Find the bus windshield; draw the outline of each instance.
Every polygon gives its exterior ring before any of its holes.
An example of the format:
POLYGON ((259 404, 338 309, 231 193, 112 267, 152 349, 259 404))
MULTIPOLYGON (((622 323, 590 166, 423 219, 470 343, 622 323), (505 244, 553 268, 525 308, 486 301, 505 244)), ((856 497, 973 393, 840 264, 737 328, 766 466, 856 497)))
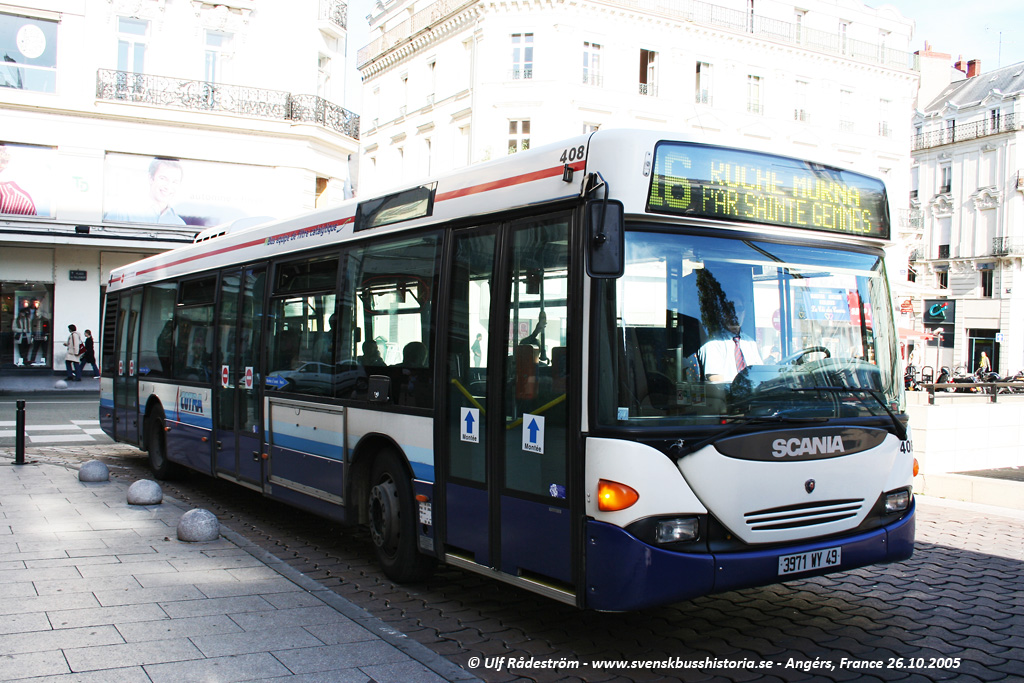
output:
POLYGON ((750 417, 811 419, 883 417, 902 400, 890 299, 881 254, 822 246, 793 245, 748 238, 703 236, 634 230, 626 235, 626 266, 623 278, 601 282, 598 355, 598 421, 605 425, 706 425, 750 417))

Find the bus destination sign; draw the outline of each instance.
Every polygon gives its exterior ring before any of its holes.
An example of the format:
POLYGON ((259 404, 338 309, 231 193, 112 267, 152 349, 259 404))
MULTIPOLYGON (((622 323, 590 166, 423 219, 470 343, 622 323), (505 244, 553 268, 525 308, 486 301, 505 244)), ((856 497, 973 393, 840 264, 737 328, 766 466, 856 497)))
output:
POLYGON ((647 206, 649 212, 767 224, 860 236, 888 239, 890 231, 886 191, 882 181, 861 174, 787 157, 701 144, 662 142, 655 149, 653 178, 647 206))

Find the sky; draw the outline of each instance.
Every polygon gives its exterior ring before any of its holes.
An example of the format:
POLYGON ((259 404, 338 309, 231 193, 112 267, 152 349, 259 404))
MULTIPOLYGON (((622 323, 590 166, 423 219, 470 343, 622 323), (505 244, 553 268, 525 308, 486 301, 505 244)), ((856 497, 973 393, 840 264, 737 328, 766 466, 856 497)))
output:
MULTIPOLYGON (((887 2, 868 0, 865 4, 876 8, 889 4, 916 23, 914 35, 909 52, 923 50, 925 41, 930 43, 934 51, 950 54, 954 62, 959 55, 965 60, 980 59, 983 74, 999 67, 1024 62, 1024 0, 891 0, 887 2)), ((356 51, 367 44, 369 31, 366 19, 372 8, 372 0, 350 0, 348 17, 349 39, 349 75, 347 79, 346 96, 350 107, 358 111, 361 96, 358 72, 355 68, 356 51)))
POLYGON ((959 55, 965 60, 981 59, 982 74, 992 71, 999 67, 1024 62, 1024 2, 1020 0, 889 0, 885 2, 869 2, 865 3, 876 8, 889 4, 916 23, 913 40, 909 52, 923 50, 925 41, 929 42, 933 51, 950 54, 954 62, 959 55))

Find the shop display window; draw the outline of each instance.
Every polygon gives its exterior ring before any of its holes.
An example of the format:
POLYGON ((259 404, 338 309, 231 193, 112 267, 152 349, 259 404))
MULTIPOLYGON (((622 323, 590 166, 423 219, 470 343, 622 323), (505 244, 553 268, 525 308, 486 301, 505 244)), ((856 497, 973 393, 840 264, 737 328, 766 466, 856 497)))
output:
POLYGON ((54 335, 52 314, 53 302, 53 285, 40 283, 0 283, 0 364, 4 367, 27 368, 49 368, 54 366, 54 335))

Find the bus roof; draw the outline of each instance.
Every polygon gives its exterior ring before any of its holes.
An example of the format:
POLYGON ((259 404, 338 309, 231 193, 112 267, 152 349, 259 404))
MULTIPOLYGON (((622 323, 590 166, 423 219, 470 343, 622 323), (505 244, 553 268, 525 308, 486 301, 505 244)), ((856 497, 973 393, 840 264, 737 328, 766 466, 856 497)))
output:
POLYGON ((240 229, 206 229, 198 235, 195 243, 113 270, 108 285, 110 291, 199 272, 276 257, 371 234, 396 234, 417 227, 579 197, 585 191, 588 174, 598 171, 616 199, 623 202, 626 214, 654 216, 648 206, 654 149, 659 142, 670 141, 699 146, 705 143, 693 140, 693 136, 646 130, 615 129, 598 131, 473 166, 368 198, 355 198, 337 206, 281 220, 264 222, 240 229))

